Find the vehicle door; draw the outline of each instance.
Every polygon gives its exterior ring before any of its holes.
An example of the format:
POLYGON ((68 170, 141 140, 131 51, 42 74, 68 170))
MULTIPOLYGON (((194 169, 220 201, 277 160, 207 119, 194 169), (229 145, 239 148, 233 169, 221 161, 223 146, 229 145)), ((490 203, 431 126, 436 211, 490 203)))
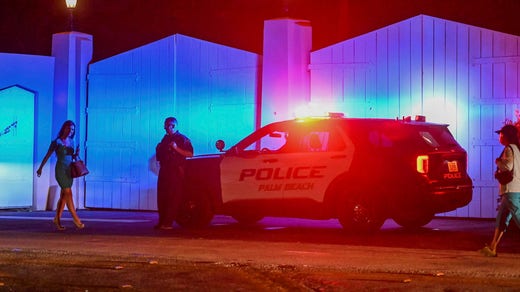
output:
POLYGON ((298 147, 290 153, 287 153, 282 162, 281 168, 288 168, 292 174, 285 176, 283 189, 284 191, 283 196, 286 201, 310 200, 317 202, 323 202, 326 189, 330 184, 338 175, 347 171, 351 164, 354 150, 353 145, 349 139, 342 134, 338 127, 330 123, 317 123, 306 126, 302 124, 296 136, 298 147))
POLYGON ((234 201, 245 200, 283 199, 283 179, 287 170, 284 166, 285 165, 284 158, 280 155, 279 151, 287 141, 288 131, 283 125, 275 125, 274 126, 263 128, 256 132, 251 137, 245 138, 246 142, 242 142, 235 146, 224 156, 220 166, 221 170, 221 181, 222 197, 223 203, 234 201))

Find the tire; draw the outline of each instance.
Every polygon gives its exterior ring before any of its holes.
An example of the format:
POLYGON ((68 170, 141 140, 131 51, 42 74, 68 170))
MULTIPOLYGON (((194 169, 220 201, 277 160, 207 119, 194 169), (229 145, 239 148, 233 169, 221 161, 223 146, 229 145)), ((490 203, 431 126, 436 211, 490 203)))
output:
POLYGON ((369 199, 365 196, 357 195, 357 196, 345 198, 339 203, 338 216, 339 222, 346 231, 352 233, 371 233, 379 230, 385 221, 386 220, 378 211, 378 210, 374 201, 369 199))
POLYGON ((429 212, 416 212, 414 213, 406 213, 396 216, 393 217, 393 219, 396 223, 404 228, 409 229, 417 229, 422 227, 426 225, 432 221, 435 215, 429 212))
POLYGON ((241 224, 246 225, 252 225, 263 219, 265 217, 262 215, 257 214, 253 214, 235 213, 237 214, 233 214, 232 217, 241 224))
POLYGON ((210 223, 214 216, 209 198, 206 196, 200 196, 196 198, 191 198, 183 202, 180 209, 179 214, 176 219, 176 221, 181 227, 194 229, 207 227, 210 223))

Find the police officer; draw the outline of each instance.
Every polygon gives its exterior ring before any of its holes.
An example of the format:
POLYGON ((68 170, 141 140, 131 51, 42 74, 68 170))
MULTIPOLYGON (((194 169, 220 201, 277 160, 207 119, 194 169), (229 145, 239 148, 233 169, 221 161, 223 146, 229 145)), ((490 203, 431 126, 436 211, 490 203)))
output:
POLYGON ((156 158, 160 165, 157 186, 157 194, 158 224, 153 228, 167 230, 172 228, 172 224, 179 210, 182 200, 184 177, 184 169, 186 157, 193 157, 193 148, 189 139, 178 131, 177 127, 178 125, 177 119, 173 117, 167 117, 164 122, 164 128, 166 133, 161 141, 156 147, 156 158))

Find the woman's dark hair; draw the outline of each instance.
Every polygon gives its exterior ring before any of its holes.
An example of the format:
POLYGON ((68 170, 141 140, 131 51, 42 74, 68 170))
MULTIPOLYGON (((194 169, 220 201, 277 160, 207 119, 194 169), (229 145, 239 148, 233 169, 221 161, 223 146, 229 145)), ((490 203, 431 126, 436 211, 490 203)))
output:
POLYGON ((65 128, 70 126, 74 126, 74 131, 71 137, 72 138, 74 138, 76 132, 75 130, 76 126, 74 122, 70 120, 66 120, 68 121, 65 121, 61 127, 61 128, 58 134, 58 138, 62 136, 64 134, 65 128))

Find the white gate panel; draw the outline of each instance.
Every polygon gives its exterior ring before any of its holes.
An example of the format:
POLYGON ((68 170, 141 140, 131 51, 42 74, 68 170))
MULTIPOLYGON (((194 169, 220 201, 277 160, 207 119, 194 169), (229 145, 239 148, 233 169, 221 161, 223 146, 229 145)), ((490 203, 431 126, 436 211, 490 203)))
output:
POLYGON ((467 206, 445 214, 449 216, 490 218, 495 216, 497 186, 493 177, 494 160, 502 150, 494 131, 502 126, 506 117, 515 121, 514 110, 518 109, 520 84, 520 37, 509 35, 454 22, 422 15, 395 24, 353 39, 311 53, 311 101, 336 106, 335 110, 344 111, 350 116, 361 117, 393 117, 419 114, 426 115, 428 121, 450 124, 450 129, 458 141, 468 152, 468 168, 475 185, 473 201, 467 206))
POLYGON ((33 170, 34 135, 34 93, 16 86, 14 86, 0 91, 0 187, 0 208, 31 207, 33 204, 33 179, 34 175, 33 170))
POLYGON ((86 161, 91 173, 85 177, 86 183, 86 207, 94 208, 139 209, 147 205, 146 200, 140 196, 140 184, 143 179, 138 165, 142 164, 147 165, 148 155, 140 151, 139 142, 144 136, 140 134, 143 130, 143 120, 140 114, 141 105, 139 96, 136 92, 137 79, 135 74, 119 75, 105 76, 101 78, 95 75, 91 76, 89 81, 92 92, 89 96, 86 161))
POLYGON ((470 216, 483 217, 495 217, 498 193, 498 185, 493 176, 495 168, 494 158, 498 157, 503 148, 498 140, 498 136, 494 131, 502 127, 506 119, 516 121, 515 112, 520 107, 520 90, 518 86, 518 70, 520 61, 518 45, 520 38, 487 30, 472 28, 471 33, 472 37, 470 43, 471 65, 470 69, 472 86, 470 97, 471 98, 470 117, 474 123, 470 123, 470 133, 473 147, 470 152, 470 164, 475 186, 475 193, 470 216))
POLYGON ((164 135, 163 122, 166 117, 175 116, 179 122, 179 130, 191 139, 196 154, 216 153, 215 140, 224 138, 228 144, 250 133, 254 128, 257 93, 258 55, 180 35, 176 35, 91 65, 89 79, 87 153, 87 165, 92 172, 86 178, 86 206, 100 208, 152 210, 156 209, 156 188, 158 167, 155 158, 155 147, 164 135))
POLYGON ((216 139, 224 139, 228 146, 242 138, 254 130, 256 121, 255 114, 260 85, 258 81, 259 71, 259 57, 254 54, 180 35, 177 35, 176 50, 178 56, 176 63, 176 72, 178 72, 175 90, 175 105, 170 113, 179 119, 180 127, 191 140, 196 154, 216 153, 215 143, 216 139))

